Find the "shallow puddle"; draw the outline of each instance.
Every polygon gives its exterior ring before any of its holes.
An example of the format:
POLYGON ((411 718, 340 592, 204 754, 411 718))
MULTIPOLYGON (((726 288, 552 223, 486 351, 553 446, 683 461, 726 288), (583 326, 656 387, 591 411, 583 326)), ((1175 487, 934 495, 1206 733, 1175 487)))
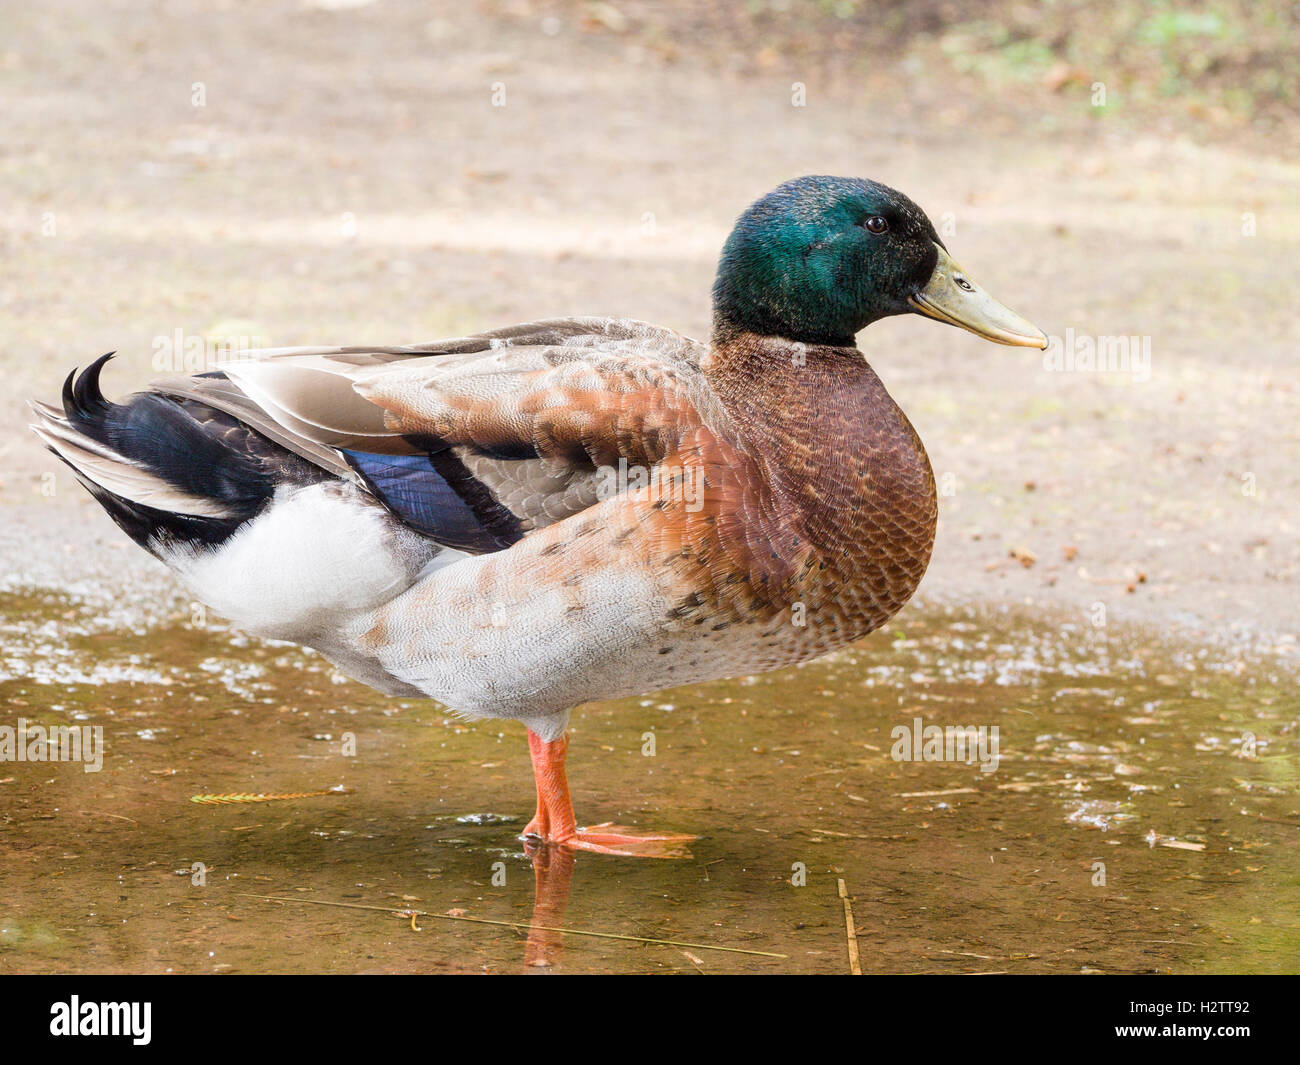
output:
POLYGON ((0 761, 0 972, 304 972, 846 972, 844 881, 866 972, 1293 972, 1300 968, 1300 705, 1293 676, 1270 660, 1168 644, 1140 632, 957 609, 914 611, 845 653, 791 671, 591 706, 575 714, 569 773, 580 818, 699 833, 690 860, 661 861, 526 851, 517 838, 534 799, 522 727, 454 722, 431 703, 388 699, 337 676, 321 658, 187 622, 125 634, 64 597, 37 593, 0 596, 0 724, 103 726, 102 771, 74 762, 0 761), (894 728, 996 725, 999 760, 897 761, 894 728), (256 803, 194 804, 192 795, 309 793, 341 786, 350 792, 256 803), (531 931, 530 923, 603 935, 531 931))

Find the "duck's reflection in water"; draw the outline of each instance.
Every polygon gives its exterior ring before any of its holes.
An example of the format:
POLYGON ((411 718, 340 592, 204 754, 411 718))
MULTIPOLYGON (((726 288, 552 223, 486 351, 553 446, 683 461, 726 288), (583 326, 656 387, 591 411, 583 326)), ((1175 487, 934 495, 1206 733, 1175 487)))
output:
POLYGON ((525 950, 525 965, 537 968, 546 968, 555 964, 560 954, 563 934, 555 929, 561 928, 569 899, 576 854, 566 847, 549 845, 533 839, 524 839, 524 850, 532 862, 535 878, 535 894, 532 918, 525 950))
MULTIPOLYGON (((521 838, 525 853, 532 862, 535 878, 535 892, 533 912, 525 952, 525 964, 531 967, 546 968, 555 964, 561 952, 563 920, 570 896, 576 853, 571 847, 545 842, 534 836, 525 836, 521 838)), ((663 834, 639 839, 635 843, 640 849, 623 853, 623 857, 651 855, 663 859, 690 859, 693 855, 684 843, 698 838, 690 835, 663 834)), ((613 830, 619 826, 596 826, 613 830)))

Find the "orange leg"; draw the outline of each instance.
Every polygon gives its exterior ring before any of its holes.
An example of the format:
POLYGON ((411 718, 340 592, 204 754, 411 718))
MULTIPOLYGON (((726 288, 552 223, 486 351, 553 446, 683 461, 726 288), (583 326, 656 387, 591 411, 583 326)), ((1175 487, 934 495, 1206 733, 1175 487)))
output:
POLYGON ((577 827, 568 787, 565 766, 568 743, 567 735, 557 740, 546 742, 529 729, 528 738, 537 791, 537 812, 522 834, 568 848, 613 855, 666 858, 682 858, 691 856, 684 846, 696 836, 639 832, 634 829, 607 824, 584 828, 577 827))

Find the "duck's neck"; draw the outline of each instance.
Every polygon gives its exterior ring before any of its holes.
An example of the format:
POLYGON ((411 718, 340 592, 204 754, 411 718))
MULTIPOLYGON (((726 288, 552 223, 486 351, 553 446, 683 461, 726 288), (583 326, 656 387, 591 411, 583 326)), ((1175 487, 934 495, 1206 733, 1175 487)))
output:
MULTIPOLYGON (((748 438, 754 450, 769 466, 769 476, 776 490, 822 494, 821 478, 848 490, 849 486, 834 470, 835 465, 873 450, 880 444, 875 438, 879 425, 902 415, 857 347, 811 345, 753 333, 716 334, 702 367, 714 391, 732 416, 737 431, 748 438)), ((853 503, 848 495, 834 502, 844 507, 853 503)))
POLYGON ((750 332, 717 329, 702 367, 716 395, 721 399, 742 431, 768 431, 784 439, 856 440, 873 405, 894 406, 874 372, 856 347, 808 344, 750 332))

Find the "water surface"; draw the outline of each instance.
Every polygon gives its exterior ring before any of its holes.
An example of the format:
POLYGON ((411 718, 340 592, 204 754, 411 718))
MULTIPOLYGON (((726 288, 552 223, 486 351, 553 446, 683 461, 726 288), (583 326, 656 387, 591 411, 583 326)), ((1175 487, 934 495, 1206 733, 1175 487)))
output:
POLYGON ((521 726, 454 722, 429 702, 388 699, 337 676, 321 658, 187 620, 125 633, 64 596, 26 591, 0 596, 0 723, 102 725, 106 752, 99 774, 74 763, 0 763, 0 972, 845 972, 848 965, 840 879, 850 894, 864 970, 901 973, 1294 972, 1300 969, 1300 812, 1296 680, 1276 661, 1174 643, 1143 632, 956 608, 913 611, 848 651, 794 670, 587 707, 575 714, 569 773, 580 818, 697 833, 690 861, 660 861, 528 852, 516 837, 531 813, 532 783, 521 726), (927 724, 998 727, 1000 765, 895 761, 891 730, 919 718, 927 724), (196 805, 194 794, 312 792, 338 786, 349 793, 246 805, 196 805), (527 932, 529 922, 697 945, 693 947, 527 932), (412 910, 514 923, 515 928, 416 916, 412 910), (766 952, 780 958, 703 949, 712 945, 766 952))

